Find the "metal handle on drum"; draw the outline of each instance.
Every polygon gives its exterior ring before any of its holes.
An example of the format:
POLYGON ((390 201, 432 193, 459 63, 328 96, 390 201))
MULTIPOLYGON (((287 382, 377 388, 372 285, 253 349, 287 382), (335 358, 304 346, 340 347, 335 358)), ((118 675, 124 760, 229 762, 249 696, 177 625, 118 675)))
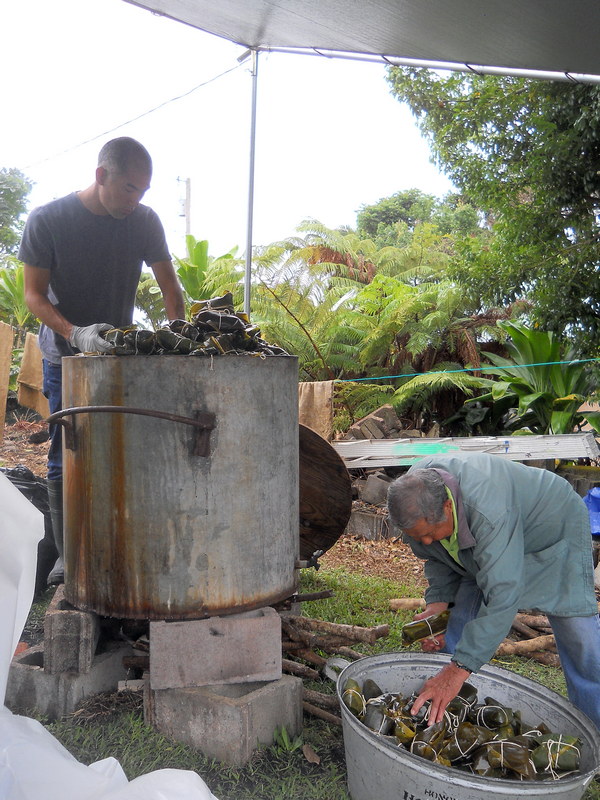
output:
POLYGON ((195 428, 192 450, 192 454, 197 456, 206 457, 210 456, 210 432, 214 429, 216 422, 215 414, 207 412, 196 410, 193 418, 173 414, 156 410, 109 405, 105 406, 94 406, 74 407, 60 410, 50 415, 45 421, 50 424, 60 424, 63 428, 66 448, 72 450, 76 450, 76 440, 74 420, 64 418, 84 413, 123 413, 147 416, 164 419, 170 421, 190 425, 195 428))

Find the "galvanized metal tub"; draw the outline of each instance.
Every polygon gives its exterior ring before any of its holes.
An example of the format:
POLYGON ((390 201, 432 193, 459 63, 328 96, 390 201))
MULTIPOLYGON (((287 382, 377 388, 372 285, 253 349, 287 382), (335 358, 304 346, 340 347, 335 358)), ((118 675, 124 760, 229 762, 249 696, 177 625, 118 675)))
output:
POLYGON ((213 359, 189 356, 79 356, 63 359, 64 462, 66 597, 75 607, 118 618, 163 619, 193 619, 260 608, 287 597, 295 591, 298 550, 298 431, 297 358, 289 357, 225 356, 213 359))
POLYGON ((399 692, 406 695, 419 688, 449 660, 450 656, 439 654, 395 653, 386 655, 363 658, 348 665, 340 674, 337 681, 337 692, 341 708, 349 792, 353 800, 476 800, 489 797, 495 800, 539 799, 551 797, 555 800, 580 800, 586 787, 600 768, 600 734, 592 722, 560 695, 535 682, 504 669, 488 665, 468 679, 477 689, 480 697, 491 696, 506 706, 522 710, 524 721, 535 723, 543 722, 559 731, 579 736, 582 740, 580 773, 557 781, 523 781, 485 778, 466 774, 456 769, 439 766, 384 741, 355 718, 340 699, 346 679, 353 678, 361 685, 368 678, 374 680, 384 692, 399 692))

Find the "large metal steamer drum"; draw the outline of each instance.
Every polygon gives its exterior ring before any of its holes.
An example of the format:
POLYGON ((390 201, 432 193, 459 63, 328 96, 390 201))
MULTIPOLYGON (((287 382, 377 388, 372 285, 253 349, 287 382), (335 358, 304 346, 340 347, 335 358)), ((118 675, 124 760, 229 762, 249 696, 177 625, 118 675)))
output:
POLYGON ((152 356, 77 356, 63 359, 63 389, 64 427, 64 526, 67 600, 78 608, 118 618, 183 620, 233 613, 264 607, 291 595, 296 590, 298 549, 298 431, 297 358, 290 356, 267 357, 227 356, 213 358, 156 354, 152 356))

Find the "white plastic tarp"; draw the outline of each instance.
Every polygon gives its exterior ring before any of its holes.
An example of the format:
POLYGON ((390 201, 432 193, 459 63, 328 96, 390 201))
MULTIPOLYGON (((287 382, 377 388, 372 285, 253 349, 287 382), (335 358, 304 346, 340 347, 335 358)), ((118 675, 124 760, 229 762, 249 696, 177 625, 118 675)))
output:
MULTIPOLYGON (((3 704, 0 709, 0 800, 127 800, 216 800, 202 779, 192 771, 167 769, 155 771, 129 782, 116 758, 108 758, 87 766, 80 763, 36 720, 12 714, 3 704)), ((0 473, 0 608, 0 700, 4 702, 10 664, 29 612, 33 598, 37 556, 37 544, 44 534, 44 517, 4 475, 0 473)))

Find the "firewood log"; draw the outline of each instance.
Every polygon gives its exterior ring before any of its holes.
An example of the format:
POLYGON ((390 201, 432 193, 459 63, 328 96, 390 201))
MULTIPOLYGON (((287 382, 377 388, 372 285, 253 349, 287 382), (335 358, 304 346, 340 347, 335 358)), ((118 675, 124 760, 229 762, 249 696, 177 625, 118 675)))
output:
POLYGON ((130 656, 123 656, 123 664, 124 668, 129 669, 139 669, 145 671, 149 670, 150 662, 150 655, 134 655, 130 656))
POLYGON ((291 616, 287 618, 288 623, 304 630, 317 631, 369 644, 374 644, 377 639, 387 636, 389 633, 389 625, 382 625, 368 628, 350 625, 333 623, 307 617, 291 616))
POLYGON ((319 672, 303 664, 283 658, 282 661, 282 670, 286 673, 313 680, 317 680, 320 676, 319 672))
POLYGON ((304 711, 310 714, 333 724, 341 726, 342 724, 341 717, 334 715, 307 702, 303 702, 303 707, 304 711))
POLYGON ((527 657, 547 666, 559 667, 561 666, 560 661, 558 654, 545 651, 533 651, 535 652, 528 653, 527 657))
POLYGON ((513 629, 527 638, 534 638, 539 636, 539 631, 522 622, 519 618, 515 618, 512 623, 512 627, 513 629))
POLYGON ((505 640, 499 646, 496 651, 496 656, 519 654, 527 654, 532 652, 546 649, 549 644, 554 644, 554 635, 546 635, 521 641, 511 641, 505 640))
POLYGON ((327 663, 327 659, 326 659, 309 649, 305 649, 296 651, 295 655, 300 658, 321 668, 327 663))
POLYGON ((408 610, 417 610, 425 607, 426 604, 424 598, 395 598, 389 600, 389 607, 391 611, 408 610))
POLYGON ((336 695, 327 695, 323 693, 308 689, 304 687, 303 690, 303 697, 306 702, 334 712, 339 712, 339 702, 336 695))
POLYGON ((539 629, 543 630, 552 628, 546 615, 533 615, 521 613, 518 613, 515 619, 535 629, 539 629))
POLYGON ((338 648, 335 652, 342 656, 344 656, 352 660, 357 660, 364 657, 364 654, 354 650, 351 647, 343 646, 338 648))

